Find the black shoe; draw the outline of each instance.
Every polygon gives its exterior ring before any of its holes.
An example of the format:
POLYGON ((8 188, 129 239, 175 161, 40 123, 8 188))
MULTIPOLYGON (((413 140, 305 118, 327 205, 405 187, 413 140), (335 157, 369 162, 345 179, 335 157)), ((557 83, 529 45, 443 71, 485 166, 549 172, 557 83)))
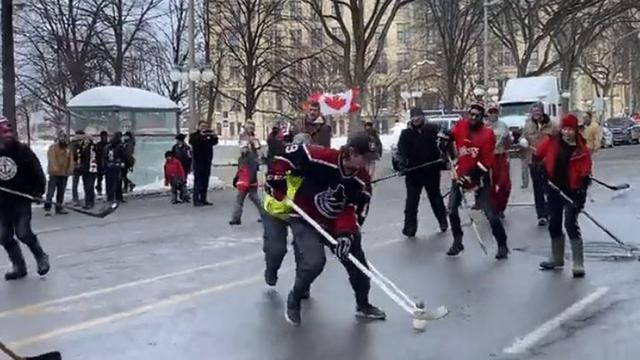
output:
POLYGON ((448 223, 446 222, 442 222, 438 225, 440 226, 440 231, 443 233, 447 231, 448 229, 448 223))
POLYGON ((538 226, 545 226, 549 223, 548 222, 547 218, 539 218, 538 221, 538 226))
POLYGON ((193 205, 195 207, 203 207, 204 205, 203 203, 199 202, 194 202, 193 205))
POLYGON ((40 276, 44 276, 45 275, 49 272, 50 268, 49 258, 47 254, 43 253, 41 255, 36 258, 37 266, 37 272, 40 276))
POLYGON ((402 230, 402 234, 407 237, 411 238, 415 237, 415 235, 416 231, 414 230, 412 231, 405 228, 405 229, 402 230))
POLYGON ((237 225, 241 225, 241 221, 239 220, 231 220, 230 222, 229 220, 229 225, 233 225, 231 226, 237 225))
POLYGON ((285 310, 285 317, 288 322, 295 326, 299 326, 301 322, 301 314, 300 299, 298 299, 294 296, 293 291, 290 291, 287 300, 287 304, 285 310))
POLYGON ((169 203, 173 204, 177 204, 181 203, 177 200, 171 200, 171 202, 169 203))
POLYGON ((266 268, 264 274, 265 282, 267 285, 272 287, 276 285, 278 280, 277 271, 274 271, 266 268))
POLYGON ((455 241, 454 242, 446 254, 449 256, 456 256, 460 254, 464 249, 463 243, 455 241))
POLYGON ((44 215, 48 217, 50 217, 52 215, 50 210, 45 210, 45 214, 44 215))
POLYGON ((539 264, 539 269, 543 271, 561 269, 563 269, 564 265, 564 263, 560 263, 553 261, 544 261, 540 263, 539 264))
POLYGON ((124 199, 121 199, 117 201, 120 203, 126 203, 128 202, 124 199))
POLYGON ((262 219, 260 218, 258 218, 257 221, 258 223, 262 223, 262 219))
POLYGON ((87 210, 89 210, 93 208, 95 206, 93 205, 86 205, 82 207, 82 209, 87 210))
POLYGON ((508 258, 509 250, 506 246, 499 246, 497 252, 495 256, 495 259, 500 260, 506 259, 508 258))
POLYGON ((371 319, 384 320, 386 319, 386 313, 375 306, 368 304, 364 305, 359 305, 356 310, 356 317, 371 319))
POLYGON ((14 241, 4 246, 6 250, 12 265, 12 270, 4 274, 7 281, 20 279, 26 277, 27 271, 26 263, 22 254, 19 244, 14 241))
POLYGON ((185 203, 190 203, 191 201, 191 199, 187 197, 186 197, 182 199, 182 202, 185 203))
POLYGON ((69 214, 68 211, 67 211, 63 209, 59 209, 61 210, 56 210, 56 215, 65 215, 69 214))
POLYGON ((213 203, 206 201, 204 201, 203 204, 205 206, 213 206, 213 203))

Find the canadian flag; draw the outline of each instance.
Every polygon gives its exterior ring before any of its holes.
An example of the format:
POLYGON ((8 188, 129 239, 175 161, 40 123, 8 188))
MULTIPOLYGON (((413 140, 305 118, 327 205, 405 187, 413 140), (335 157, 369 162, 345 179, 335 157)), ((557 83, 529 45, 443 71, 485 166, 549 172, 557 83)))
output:
POLYGON ((360 106, 356 101, 359 94, 359 88, 354 88, 344 92, 336 94, 317 92, 312 94, 308 99, 308 101, 316 101, 320 104, 320 108, 322 115, 330 115, 345 114, 355 112, 359 110, 360 106))

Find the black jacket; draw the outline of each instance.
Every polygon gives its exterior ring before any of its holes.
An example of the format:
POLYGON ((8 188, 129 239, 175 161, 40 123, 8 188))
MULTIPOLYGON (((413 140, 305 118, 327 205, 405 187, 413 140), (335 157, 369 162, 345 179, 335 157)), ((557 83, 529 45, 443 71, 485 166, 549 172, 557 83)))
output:
POLYGON ((87 143, 89 144, 81 143, 76 147, 76 168, 79 172, 84 174, 89 173, 96 173, 98 170, 97 166, 98 166, 99 161, 96 144, 92 142, 87 143), (94 163, 94 167, 92 169, 92 162, 94 163))
POLYGON ((105 166, 104 159, 105 150, 109 143, 108 141, 102 141, 102 140, 98 142, 97 141, 95 150, 98 163, 98 170, 99 172, 103 172, 105 170, 105 166))
MULTIPOLYGON (((398 141, 398 156, 404 163, 405 169, 420 165, 425 163, 434 161, 443 158, 438 146, 438 134, 441 128, 435 124, 425 123, 420 129, 416 129, 410 124, 408 128, 402 131, 398 141)), ((438 163, 431 166, 427 166, 407 173, 406 177, 415 178, 424 175, 432 174, 445 168, 442 163, 438 163)))
POLYGON ((192 147, 193 151, 193 157, 194 167, 200 167, 204 166, 209 167, 213 158, 213 146, 218 145, 218 137, 216 134, 212 133, 204 135, 198 131, 191 134, 189 138, 189 142, 192 147))
POLYGON ((114 142, 112 141, 105 147, 103 160, 105 165, 105 169, 121 168, 126 168, 127 160, 126 152, 124 144, 121 142, 114 142))
POLYGON ((278 134, 272 132, 269 136, 267 140, 267 148, 268 146, 267 155, 267 161, 272 161, 274 156, 283 154, 286 146, 284 141, 277 138, 278 134))
MULTIPOLYGON (((38 159, 31 149, 25 144, 15 141, 14 143, 8 144, 5 148, 0 150, 0 186, 27 194, 40 197, 45 193, 46 178, 41 165, 38 159)), ((28 201, 21 197, 5 193, 0 191, 0 205, 10 205, 16 201, 28 201)))
POLYGON ((191 173, 192 158, 193 156, 191 147, 185 144, 180 145, 175 143, 172 149, 175 156, 180 162, 186 174, 191 173))

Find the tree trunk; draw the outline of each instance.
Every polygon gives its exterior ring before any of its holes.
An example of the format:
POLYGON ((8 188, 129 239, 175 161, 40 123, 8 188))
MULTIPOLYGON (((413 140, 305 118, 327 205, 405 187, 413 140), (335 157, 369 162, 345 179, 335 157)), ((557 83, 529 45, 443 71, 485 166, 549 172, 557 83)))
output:
POLYGON ((14 55, 13 22, 13 0, 2 0, 1 18, 2 38, 2 73, 3 84, 2 88, 3 92, 3 115, 9 120, 13 127, 14 131, 17 135, 16 111, 15 106, 15 78, 14 55))

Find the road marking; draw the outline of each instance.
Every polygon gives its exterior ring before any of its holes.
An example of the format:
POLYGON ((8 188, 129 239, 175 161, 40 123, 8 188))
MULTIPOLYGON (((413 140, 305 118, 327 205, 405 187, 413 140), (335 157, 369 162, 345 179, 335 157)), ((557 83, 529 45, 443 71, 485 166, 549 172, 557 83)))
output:
POLYGON ((170 273, 126 283, 121 284, 111 287, 91 291, 78 294, 56 299, 46 301, 0 312, 0 318, 16 315, 29 313, 45 307, 58 304, 110 293, 120 290, 147 284, 180 276, 191 274, 196 272, 234 265, 258 258, 263 256, 263 252, 257 252, 250 255, 232 259, 225 261, 201 266, 170 273))
MULTIPOLYGON (((68 326, 63 327, 44 333, 14 341, 8 345, 12 348, 19 348, 30 345, 53 338, 93 328, 146 313, 154 310, 179 304, 204 295, 250 285, 263 280, 263 274, 214 286, 191 292, 172 296, 165 299, 161 300, 129 310, 108 315, 68 326)), ((397 243, 405 241, 402 239, 392 239, 381 243, 372 244, 369 249, 371 250, 397 243)), ((294 269, 294 266, 282 267, 281 271, 290 271, 294 269)), ((26 307, 33 307, 34 305, 26 307)))
POLYGON ((593 292, 572 305, 556 316, 543 324, 525 336, 517 339, 512 345, 504 349, 503 352, 507 354, 520 354, 525 352, 553 331, 561 326, 562 324, 578 315, 591 304, 598 300, 602 297, 609 291, 609 287, 599 287, 593 292))
POLYGON ((174 295, 160 301, 138 307, 127 311, 116 313, 91 320, 64 327, 59 328, 55 330, 19 340, 9 344, 9 347, 17 349, 25 346, 30 345, 53 338, 89 329, 149 312, 155 310, 179 304, 200 296, 244 286, 260 281, 263 277, 260 275, 206 288, 193 292, 184 294, 174 295))

